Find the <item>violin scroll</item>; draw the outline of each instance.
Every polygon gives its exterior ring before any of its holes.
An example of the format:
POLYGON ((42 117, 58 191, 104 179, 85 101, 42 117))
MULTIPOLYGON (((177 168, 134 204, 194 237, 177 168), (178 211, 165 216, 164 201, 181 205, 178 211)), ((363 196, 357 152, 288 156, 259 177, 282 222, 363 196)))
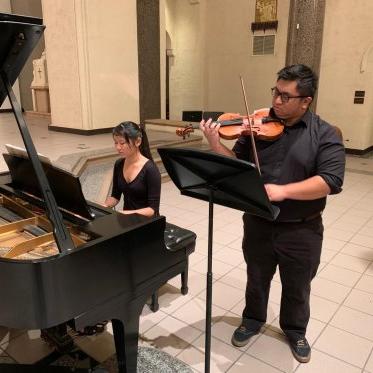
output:
POLYGON ((181 127, 176 129, 176 135, 184 138, 183 139, 184 141, 186 137, 190 135, 190 133, 193 133, 195 128, 196 129, 200 127, 198 125, 194 125, 191 123, 185 126, 186 127, 181 127))

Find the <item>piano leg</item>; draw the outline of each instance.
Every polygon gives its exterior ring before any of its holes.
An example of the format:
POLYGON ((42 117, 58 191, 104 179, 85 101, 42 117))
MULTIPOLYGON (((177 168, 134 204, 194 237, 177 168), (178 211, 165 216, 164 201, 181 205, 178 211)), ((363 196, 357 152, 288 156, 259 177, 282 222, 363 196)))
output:
POLYGON ((152 299, 151 297, 152 301, 150 307, 153 312, 155 312, 159 310, 158 292, 158 291, 159 290, 155 291, 152 295, 152 299))
POLYGON ((118 373, 136 373, 137 369, 138 342, 139 328, 139 316, 135 316, 130 320, 124 322, 120 320, 116 319, 112 319, 112 324, 118 364, 118 373))

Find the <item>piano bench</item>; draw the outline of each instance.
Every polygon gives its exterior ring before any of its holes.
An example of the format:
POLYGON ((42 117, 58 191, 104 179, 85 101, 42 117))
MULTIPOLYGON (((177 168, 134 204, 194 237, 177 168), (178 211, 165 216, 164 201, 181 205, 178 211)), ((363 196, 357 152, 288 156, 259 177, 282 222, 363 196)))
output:
MULTIPOLYGON (((166 223, 166 226, 164 234, 164 238, 166 249, 170 251, 175 251, 184 250, 185 254, 185 266, 181 273, 181 294, 186 295, 188 292, 188 274, 189 256, 195 249, 196 234, 189 230, 182 228, 170 223, 166 223)), ((151 310, 155 312, 159 309, 158 294, 158 290, 152 294, 152 300, 150 306, 151 310)))

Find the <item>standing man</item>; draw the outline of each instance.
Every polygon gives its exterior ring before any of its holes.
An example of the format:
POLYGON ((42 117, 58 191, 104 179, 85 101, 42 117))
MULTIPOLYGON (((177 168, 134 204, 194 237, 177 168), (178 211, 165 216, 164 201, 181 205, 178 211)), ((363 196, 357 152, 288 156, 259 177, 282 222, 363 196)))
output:
MULTIPOLYGON (((262 176, 269 199, 281 209, 277 219, 273 222, 245 213, 243 217, 244 231, 242 248, 247 267, 246 303, 240 327, 235 330, 232 337, 232 344, 239 347, 246 345, 251 337, 257 334, 266 321, 268 300, 271 281, 278 265, 282 284, 282 291, 280 317, 280 325, 287 338, 294 357, 300 362, 304 363, 310 360, 311 350, 306 338, 306 330, 310 315, 310 286, 319 266, 323 236, 322 212, 325 207, 327 195, 339 193, 343 182, 345 165, 345 153, 342 140, 336 129, 309 110, 317 87, 317 77, 309 67, 299 64, 286 67, 279 71, 276 85, 272 89, 272 107, 270 115, 282 119, 285 125, 283 136, 273 142, 256 140, 256 145, 262 176)), ((240 136, 231 151, 222 144, 218 133, 219 125, 210 120, 201 122, 200 127, 214 152, 252 162, 254 159, 250 136, 240 136)), ((242 128, 247 128, 247 122, 242 128)))

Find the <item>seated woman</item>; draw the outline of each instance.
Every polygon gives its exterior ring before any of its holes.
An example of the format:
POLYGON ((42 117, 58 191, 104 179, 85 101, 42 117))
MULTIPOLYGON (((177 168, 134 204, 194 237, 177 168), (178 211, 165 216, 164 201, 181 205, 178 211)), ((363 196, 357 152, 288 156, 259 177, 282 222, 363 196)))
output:
POLYGON ((120 124, 113 129, 113 138, 115 147, 121 157, 115 162, 113 176, 113 184, 111 196, 106 199, 105 206, 110 207, 116 206, 119 202, 122 194, 123 194, 124 203, 123 208, 120 212, 124 214, 133 214, 135 213, 150 217, 159 215, 161 180, 160 174, 158 169, 154 163, 150 152, 148 140, 145 132, 140 126, 132 122, 128 121, 120 124))
MULTIPOLYGON (((114 207, 119 203, 122 193, 124 201, 123 210, 118 211, 124 214, 133 214, 135 213, 150 217, 159 215, 161 180, 160 174, 158 169, 154 163, 152 158, 146 133, 140 126, 133 122, 127 121, 120 124, 113 129, 113 138, 115 147, 121 158, 115 162, 113 174, 113 183, 111 196, 106 199, 104 206, 109 207, 114 207)), ((83 331, 79 331, 79 335, 91 335, 103 332, 108 321, 104 321, 95 325, 85 327, 83 331)))

